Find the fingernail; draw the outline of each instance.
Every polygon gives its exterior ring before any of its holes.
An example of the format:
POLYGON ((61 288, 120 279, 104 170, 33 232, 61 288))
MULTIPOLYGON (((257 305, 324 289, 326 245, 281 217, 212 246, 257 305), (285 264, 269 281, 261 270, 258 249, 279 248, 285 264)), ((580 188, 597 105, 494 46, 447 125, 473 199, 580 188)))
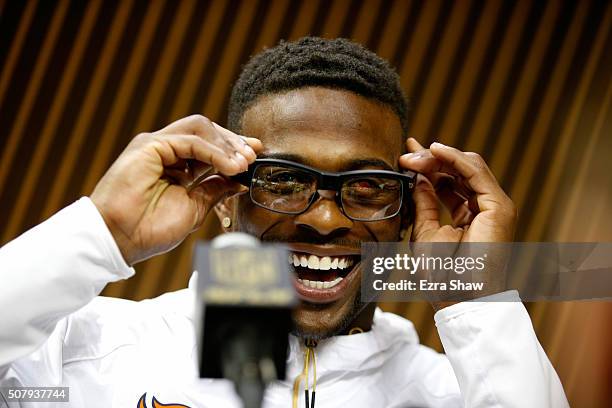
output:
POLYGON ((254 155, 256 155, 255 151, 247 144, 245 146, 245 150, 249 153, 250 153, 254 155))
POLYGON ((422 153, 420 152, 415 152, 411 153, 407 153, 406 156, 407 158, 412 160, 416 160, 420 159, 424 157, 422 153))
POLYGON ((237 159, 238 162, 242 168, 244 168, 248 167, 248 162, 246 158, 240 153, 236 151, 235 155, 237 159))
POLYGON ((431 144, 432 148, 435 144, 435 147, 442 148, 444 148, 449 147, 439 142, 435 142, 431 144))

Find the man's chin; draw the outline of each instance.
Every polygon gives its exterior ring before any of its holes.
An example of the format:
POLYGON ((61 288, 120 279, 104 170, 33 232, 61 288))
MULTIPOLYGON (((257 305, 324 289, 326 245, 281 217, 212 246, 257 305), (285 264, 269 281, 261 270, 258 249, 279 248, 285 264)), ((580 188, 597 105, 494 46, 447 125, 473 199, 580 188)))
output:
POLYGON ((318 304, 301 301, 293 312, 294 329, 292 333, 298 337, 306 339, 319 340, 327 338, 343 333, 360 312, 361 306, 358 296, 351 296, 351 299, 337 301, 325 304, 318 304))
POLYGON ((313 340, 317 341, 329 338, 340 333, 341 329, 338 327, 335 328, 331 327, 314 327, 300 324, 300 322, 294 321, 294 327, 291 333, 298 338, 306 340, 306 339, 313 340))

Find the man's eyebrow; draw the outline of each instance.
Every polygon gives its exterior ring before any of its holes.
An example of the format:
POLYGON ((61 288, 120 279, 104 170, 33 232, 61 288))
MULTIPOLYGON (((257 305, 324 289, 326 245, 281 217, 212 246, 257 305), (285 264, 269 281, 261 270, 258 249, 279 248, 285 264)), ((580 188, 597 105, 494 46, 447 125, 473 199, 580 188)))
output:
MULTIPOLYGON (((378 167, 385 170, 396 171, 393 167, 384 160, 373 158, 365 158, 361 159, 353 159, 343 166, 342 167, 341 171, 345 171, 358 170, 367 167, 378 167)), ((291 161, 305 165, 309 165, 303 156, 287 153, 271 153, 267 154, 260 154, 257 158, 266 159, 279 159, 291 161)))
POLYGON ((372 158, 365 159, 354 159, 349 162, 345 167, 344 165, 344 171, 356 170, 361 169, 365 167, 379 167, 385 170, 396 171, 393 167, 385 161, 380 159, 372 158))
POLYGON ((284 153, 271 153, 265 154, 265 153, 257 156, 257 158, 264 159, 278 159, 291 161, 302 164, 306 164, 304 159, 302 156, 294 154, 284 153))

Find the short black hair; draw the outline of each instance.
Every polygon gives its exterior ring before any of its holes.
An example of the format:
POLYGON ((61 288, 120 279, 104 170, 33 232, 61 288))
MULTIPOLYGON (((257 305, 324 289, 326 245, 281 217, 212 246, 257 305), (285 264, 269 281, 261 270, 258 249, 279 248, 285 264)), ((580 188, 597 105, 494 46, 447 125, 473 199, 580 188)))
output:
POLYGON ((328 39, 316 37, 305 37, 293 42, 282 41, 274 47, 267 49, 251 58, 245 65, 231 92, 228 110, 228 127, 235 132, 240 132, 242 118, 246 110, 261 96, 312 86, 319 86, 350 91, 388 106, 394 110, 398 116, 405 136, 407 135, 407 101, 401 87, 398 74, 387 61, 359 44, 344 38, 328 39))

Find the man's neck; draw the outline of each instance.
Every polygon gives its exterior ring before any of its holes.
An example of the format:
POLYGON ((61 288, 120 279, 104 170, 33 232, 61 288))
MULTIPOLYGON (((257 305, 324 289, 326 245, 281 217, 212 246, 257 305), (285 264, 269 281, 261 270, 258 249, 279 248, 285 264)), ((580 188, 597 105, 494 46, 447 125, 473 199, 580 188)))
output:
POLYGON ((376 307, 376 303, 369 303, 346 328, 341 334, 345 335, 350 334, 354 334, 350 331, 357 328, 364 332, 370 331, 372 326, 374 314, 376 307))

